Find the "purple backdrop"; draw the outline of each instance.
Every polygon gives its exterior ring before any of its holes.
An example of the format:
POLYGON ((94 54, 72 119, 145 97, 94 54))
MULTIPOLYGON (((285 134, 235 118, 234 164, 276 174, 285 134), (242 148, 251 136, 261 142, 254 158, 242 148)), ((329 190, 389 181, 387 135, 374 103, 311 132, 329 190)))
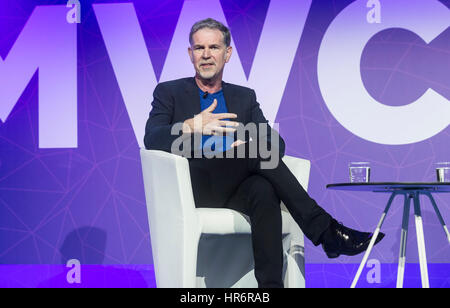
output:
MULTIPOLYGON (((152 256, 137 139, 112 61, 92 3, 114 3, 119 1, 81 1, 81 23, 77 25, 77 117, 75 134, 67 140, 59 136, 62 143, 76 140, 75 147, 43 146, 44 134, 39 130, 45 119, 39 116, 39 100, 47 89, 39 89, 40 75, 34 74, 6 120, 0 116, 0 264, 61 264, 72 258, 79 259, 82 264, 152 264, 152 256)), ((373 181, 435 181, 434 162, 450 160, 449 127, 423 141, 402 145, 389 145, 372 142, 357 136, 340 124, 326 106, 319 83, 318 68, 319 50, 325 33, 335 18, 354 0, 317 0, 312 3, 284 90, 276 118, 287 145, 287 154, 308 159, 312 162, 309 192, 323 207, 348 226, 365 230, 374 229, 387 200, 388 195, 326 191, 325 184, 347 181, 348 173, 347 164, 352 161, 371 161, 373 181)), ((405 106, 415 101, 431 88, 448 102, 450 98, 450 32, 449 27, 428 44, 412 31, 397 28, 384 30, 372 37, 364 49, 361 60, 361 76, 365 87, 372 97, 387 106, 405 106)), ((134 5, 156 79, 160 80, 184 0, 134 0, 134 5)), ((249 78, 269 6, 270 0, 221 0, 222 9, 231 31, 245 76, 249 78)), ((64 13, 66 1, 0 0, 0 56, 5 60, 37 5, 60 5, 64 13)), ((429 203, 425 201, 423 211, 427 255, 429 263, 449 263, 450 250, 443 231, 429 203)), ((400 239, 401 201, 396 200, 383 228, 388 237, 375 248, 371 257, 386 263, 396 263, 400 239)), ((321 249, 307 242, 306 255, 307 263, 358 263, 362 256, 328 260, 321 249)), ((436 199, 445 220, 450 221, 450 195, 437 195, 436 199)), ((418 262, 415 232, 409 232, 407 262, 418 262)), ((47 115, 56 119, 61 116, 55 104, 47 115)), ((137 111, 147 115, 152 97, 147 97, 145 110, 137 111)), ((270 65, 275 68, 283 59, 274 57, 270 65)), ((450 0, 441 0, 443 10, 450 8, 450 0)), ((53 91, 62 91, 55 80, 46 84, 54 84, 53 91)), ((284 45, 274 41, 273 46, 283 52, 284 45)), ((422 122, 435 120, 424 115, 422 122)), ((7 91, 5 84, 0 84, 0 91, 7 91)), ((66 53, 63 47, 55 55, 66 53)), ((187 55, 179 63, 189 62, 187 55)), ((347 30, 350 34, 354 28, 349 26, 347 30)), ((358 16, 366 23, 365 16, 358 16)), ((44 68, 38 72, 44 76, 44 68)), ((73 34, 69 28, 67 35, 73 34)), ((55 103, 64 104, 64 100, 55 103)))

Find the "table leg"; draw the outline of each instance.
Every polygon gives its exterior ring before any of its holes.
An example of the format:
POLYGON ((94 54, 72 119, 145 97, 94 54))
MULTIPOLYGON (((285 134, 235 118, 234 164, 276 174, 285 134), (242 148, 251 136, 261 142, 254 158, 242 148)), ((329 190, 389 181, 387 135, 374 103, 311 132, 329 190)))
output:
POLYGON ((431 202, 438 218, 443 228, 449 243, 450 243, 450 234, 448 229, 443 219, 435 201, 431 194, 431 193, 426 192, 425 195, 427 195, 431 202))
POLYGON ((362 261, 360 265, 352 283, 351 288, 355 288, 356 285, 358 281, 372 249, 374 245, 386 216, 395 197, 398 193, 394 192, 391 196, 385 209, 381 217, 377 227, 372 237, 369 245, 368 248, 365 253, 362 261))
POLYGON ((415 219, 417 239, 418 248, 420 265, 421 276, 422 286, 424 288, 429 288, 429 284, 427 264, 425 245, 424 235, 423 228, 423 224, 421 214, 420 206, 419 193, 415 191, 414 196, 414 201, 415 219))
POLYGON ((409 221, 410 205, 412 196, 409 194, 405 194, 404 208, 403 213, 403 218, 401 235, 401 239, 399 257, 398 271, 397 278, 397 288, 403 288, 404 277, 406 258, 407 235, 408 233, 409 221))

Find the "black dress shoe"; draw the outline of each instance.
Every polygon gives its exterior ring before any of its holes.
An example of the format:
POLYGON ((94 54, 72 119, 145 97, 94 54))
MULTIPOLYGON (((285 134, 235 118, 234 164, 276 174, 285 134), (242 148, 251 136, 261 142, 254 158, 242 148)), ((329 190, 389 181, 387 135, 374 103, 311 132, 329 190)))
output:
MULTIPOLYGON (((334 220, 333 219, 329 227, 322 236, 322 246, 326 254, 330 258, 336 258, 342 255, 354 256, 366 250, 368 247, 373 234, 366 232, 361 232, 348 228, 334 220)), ((385 234, 380 232, 374 244, 376 244, 384 238, 385 234)))

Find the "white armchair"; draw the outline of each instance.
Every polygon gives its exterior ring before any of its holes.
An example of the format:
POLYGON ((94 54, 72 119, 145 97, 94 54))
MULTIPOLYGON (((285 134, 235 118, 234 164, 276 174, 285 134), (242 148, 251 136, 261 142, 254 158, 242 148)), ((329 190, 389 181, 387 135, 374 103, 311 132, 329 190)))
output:
MULTIPOLYGON (((196 208, 193 196, 188 161, 183 157, 160 151, 141 149, 141 156, 154 264, 157 287, 258 287, 253 270, 253 255, 250 235, 251 231, 248 217, 234 210, 217 208, 196 208)), ((282 203, 282 216, 283 248, 285 258, 283 275, 285 287, 305 287, 304 268, 304 235, 282 203)), ((310 162, 302 159, 286 156, 282 159, 306 190, 308 185, 310 168, 310 162)))

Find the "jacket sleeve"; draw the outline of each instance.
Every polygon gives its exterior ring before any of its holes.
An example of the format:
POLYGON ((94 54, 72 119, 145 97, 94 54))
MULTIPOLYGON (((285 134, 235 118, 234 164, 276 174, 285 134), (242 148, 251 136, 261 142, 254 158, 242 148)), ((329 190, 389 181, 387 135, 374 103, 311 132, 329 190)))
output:
POLYGON ((257 138, 267 140, 268 145, 272 148, 274 146, 278 148, 281 157, 283 157, 285 153, 285 143, 284 141, 277 131, 270 127, 267 120, 264 116, 259 104, 257 101, 255 91, 251 89, 251 121, 257 125, 257 134, 258 134, 257 138), (275 133, 278 137, 279 142, 275 146, 271 141, 271 135, 275 133), (267 125, 265 132, 261 130, 260 124, 267 125))
POLYGON ((168 152, 171 152, 171 148, 174 141, 182 135, 181 131, 175 132, 172 135, 172 128, 176 124, 172 123, 174 114, 174 100, 169 91, 163 84, 158 84, 155 89, 153 95, 152 109, 146 124, 144 142, 146 149, 151 150, 160 150, 168 152))

